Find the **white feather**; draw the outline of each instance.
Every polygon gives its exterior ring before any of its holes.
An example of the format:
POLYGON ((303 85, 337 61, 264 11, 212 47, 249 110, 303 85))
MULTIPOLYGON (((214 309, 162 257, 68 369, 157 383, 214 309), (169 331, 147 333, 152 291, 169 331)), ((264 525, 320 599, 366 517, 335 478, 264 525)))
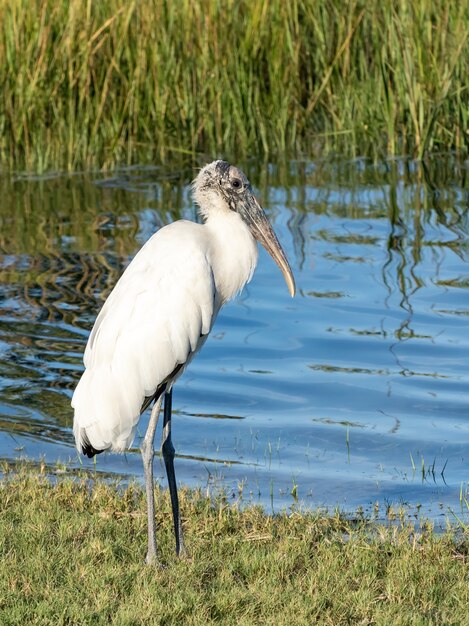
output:
POLYGON ((154 394, 158 386, 170 377, 178 365, 185 365, 169 382, 177 378, 203 344, 223 303, 235 296, 251 277, 257 262, 257 244, 239 215, 217 204, 212 213, 207 212, 207 222, 203 225, 181 220, 163 228, 149 239, 126 269, 99 313, 89 338, 84 357, 85 371, 73 395, 72 404, 75 410, 74 431, 78 449, 88 442, 97 450, 122 451, 132 444, 144 398, 154 394))

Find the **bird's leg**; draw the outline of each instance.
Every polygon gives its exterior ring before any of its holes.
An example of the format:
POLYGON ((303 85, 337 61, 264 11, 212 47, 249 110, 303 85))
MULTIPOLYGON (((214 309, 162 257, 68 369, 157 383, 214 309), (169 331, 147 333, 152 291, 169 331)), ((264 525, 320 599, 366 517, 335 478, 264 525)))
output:
POLYGON ((182 529, 179 511, 179 506, 177 488, 174 467, 174 462, 175 450, 172 443, 171 434, 172 389, 165 393, 164 416, 162 443, 162 452, 165 465, 170 493, 173 517, 175 537, 176 541, 176 554, 179 555, 185 553, 185 549, 183 541, 182 529))
POLYGON ((148 548, 145 562, 148 564, 154 563, 158 561, 156 546, 155 512, 154 495, 153 469, 154 447, 154 438, 162 402, 162 393, 153 406, 147 430, 141 446, 141 451, 143 462, 146 488, 148 523, 148 548))

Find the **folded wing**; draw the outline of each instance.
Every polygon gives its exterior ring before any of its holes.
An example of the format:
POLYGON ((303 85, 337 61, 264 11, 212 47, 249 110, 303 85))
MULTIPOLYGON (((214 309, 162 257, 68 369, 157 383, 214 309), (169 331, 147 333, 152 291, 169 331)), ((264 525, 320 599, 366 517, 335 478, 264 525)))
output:
POLYGON ((85 370, 73 396, 72 405, 75 409, 74 432, 78 449, 89 443, 96 450, 112 449, 119 452, 130 446, 133 440, 143 401, 149 396, 176 371, 179 375, 201 345, 210 331, 217 313, 216 292, 209 256, 209 250, 203 227, 192 222, 178 221, 158 231, 142 248, 125 271, 106 301, 93 327, 84 356, 85 370))

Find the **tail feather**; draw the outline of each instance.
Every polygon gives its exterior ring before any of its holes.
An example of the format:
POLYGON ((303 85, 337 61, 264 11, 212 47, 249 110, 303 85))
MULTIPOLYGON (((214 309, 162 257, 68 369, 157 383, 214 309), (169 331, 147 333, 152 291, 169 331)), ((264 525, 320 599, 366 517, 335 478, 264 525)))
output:
POLYGON ((73 427, 78 450, 90 458, 105 450, 111 450, 117 452, 122 452, 132 444, 139 416, 139 410, 143 400, 143 393, 130 384, 125 385, 112 373, 111 368, 104 368, 86 369, 80 381, 75 390, 72 402, 74 410, 74 422, 73 427))
POLYGON ((82 436, 81 446, 81 450, 83 454, 89 458, 93 458, 94 456, 103 452, 105 450, 101 449, 97 449, 92 446, 88 439, 85 432, 82 436))

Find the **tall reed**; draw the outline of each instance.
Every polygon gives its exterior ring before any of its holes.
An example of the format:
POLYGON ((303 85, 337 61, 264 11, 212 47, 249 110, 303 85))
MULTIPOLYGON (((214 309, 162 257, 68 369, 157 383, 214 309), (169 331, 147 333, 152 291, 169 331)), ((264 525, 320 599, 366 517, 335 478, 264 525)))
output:
POLYGON ((299 152, 312 157, 324 152, 376 157, 404 152, 421 158, 426 151, 464 149, 469 141, 468 51, 469 3, 443 0, 178 0, 102 0, 96 3, 91 0, 0 0, 0 162, 4 167, 34 169, 108 167, 116 163, 167 159, 169 155, 192 155, 198 151, 240 157, 299 152))

